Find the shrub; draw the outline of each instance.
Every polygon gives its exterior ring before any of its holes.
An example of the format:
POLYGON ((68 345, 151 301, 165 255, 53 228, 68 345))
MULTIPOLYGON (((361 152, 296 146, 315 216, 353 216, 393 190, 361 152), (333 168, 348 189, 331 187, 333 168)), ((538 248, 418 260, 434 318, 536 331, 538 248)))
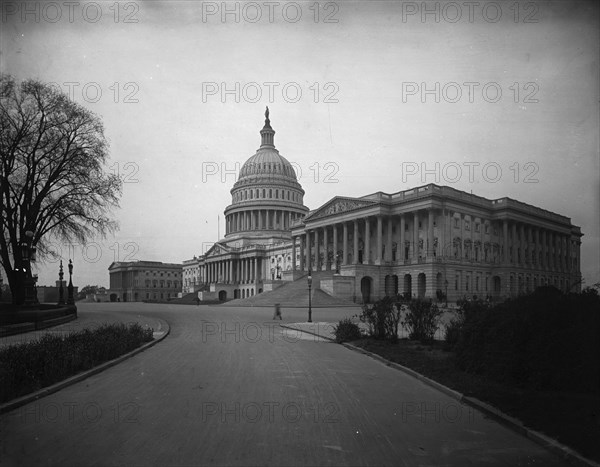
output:
POLYGON ((86 329, 63 336, 50 334, 45 334, 39 339, 25 343, 8 346, 0 349, 0 403, 53 384, 73 375, 115 358, 136 348, 153 339, 153 329, 143 329, 138 323, 127 325, 119 323, 117 324, 105 324, 93 331, 86 329))
POLYGON ((335 336, 336 342, 340 343, 350 341, 357 340, 361 338, 361 332, 359 326, 355 323, 349 318, 344 319, 339 321, 338 325, 334 327, 335 336))
POLYGON ((424 343, 429 343, 433 341, 435 333, 438 327, 440 318, 443 312, 438 308, 436 304, 429 300, 421 299, 412 299, 407 306, 408 309, 401 324, 409 333, 409 338, 418 340, 424 343))
POLYGON ((600 353, 600 341, 597 336, 600 332, 600 297, 583 294, 563 294, 553 288, 545 287, 531 293, 492 307, 482 307, 474 301, 466 305, 463 325, 455 347, 458 367, 470 372, 485 374, 496 380, 534 389, 546 389, 591 392, 600 393, 600 367, 597 363, 597 357, 600 353))
POLYGON ((371 305, 367 304, 363 305, 363 310, 359 317, 360 321, 367 324, 368 328, 368 335, 377 339, 387 339, 393 342, 397 341, 398 337, 398 327, 400 322, 401 312, 401 307, 399 303, 395 303, 393 299, 386 297, 371 305))

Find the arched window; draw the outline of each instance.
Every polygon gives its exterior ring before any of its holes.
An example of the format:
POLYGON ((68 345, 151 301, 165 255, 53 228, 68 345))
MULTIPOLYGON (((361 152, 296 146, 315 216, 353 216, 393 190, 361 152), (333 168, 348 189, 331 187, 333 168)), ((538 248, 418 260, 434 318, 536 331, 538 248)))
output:
POLYGON ((262 191, 262 197, 265 198, 266 196, 266 192, 264 188, 262 191))
POLYGON ((279 191, 277 188, 275 191, 275 198, 278 199, 279 197, 278 195, 279 191))
POLYGON ((269 189, 269 198, 272 198, 272 189, 269 189))

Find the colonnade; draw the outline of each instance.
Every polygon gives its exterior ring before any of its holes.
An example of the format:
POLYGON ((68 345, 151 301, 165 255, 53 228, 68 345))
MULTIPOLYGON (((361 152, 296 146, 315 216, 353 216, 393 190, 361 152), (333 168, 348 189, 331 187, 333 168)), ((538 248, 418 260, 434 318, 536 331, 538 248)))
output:
MULTIPOLYGON (((375 215, 312 228, 308 226, 303 234, 292 236, 292 257, 296 258, 298 247, 300 251, 299 270, 335 269, 338 254, 340 265, 373 264, 411 264, 439 259, 469 262, 495 263, 527 268, 563 272, 580 270, 579 240, 572 239, 571 234, 509 219, 491 220, 446 209, 429 209, 397 215, 375 215)), ((297 268, 296 261, 292 261, 293 269, 297 268)))
POLYGON ((253 283, 261 280, 260 267, 261 258, 254 257, 252 258, 230 259, 224 260, 212 261, 205 264, 205 272, 206 282, 211 283, 253 283))
POLYGON ((295 220, 303 215, 294 211, 271 209, 251 209, 253 210, 241 211, 228 214, 226 218, 226 234, 242 231, 257 230, 288 230, 294 220, 295 220))

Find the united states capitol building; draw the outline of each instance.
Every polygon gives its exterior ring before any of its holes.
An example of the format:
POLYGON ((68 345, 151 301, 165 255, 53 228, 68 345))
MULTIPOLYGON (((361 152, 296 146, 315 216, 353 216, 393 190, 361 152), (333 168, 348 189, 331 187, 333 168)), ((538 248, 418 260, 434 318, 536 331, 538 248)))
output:
POLYGON ((390 194, 379 192, 356 198, 337 196, 312 211, 304 205, 304 191, 291 164, 276 148, 267 108, 260 147, 244 164, 231 191, 231 203, 225 208, 226 232, 206 253, 183 262, 183 293, 197 293, 202 300, 225 300, 249 297, 274 290, 288 281, 305 281, 310 270, 314 286, 335 297, 360 303, 398 294, 434 298, 442 293, 452 301, 466 295, 499 299, 524 293, 542 285, 552 285, 564 291, 581 291, 580 259, 581 231, 569 218, 507 197, 491 200, 448 187, 430 184, 390 194))

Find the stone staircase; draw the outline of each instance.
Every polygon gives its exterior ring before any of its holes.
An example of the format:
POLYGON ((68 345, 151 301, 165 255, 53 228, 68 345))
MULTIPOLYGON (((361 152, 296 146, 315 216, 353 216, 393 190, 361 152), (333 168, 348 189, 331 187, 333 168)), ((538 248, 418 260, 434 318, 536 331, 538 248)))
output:
MULTIPOLYGON (((288 307, 308 308, 308 294, 307 275, 298 279, 284 283, 283 285, 272 291, 262 293, 248 298, 232 300, 227 302, 226 306, 252 306, 261 307, 274 306, 277 302, 283 307, 288 307)), ((354 303, 334 297, 320 289, 320 280, 324 278, 331 278, 334 272, 328 271, 313 272, 312 293, 312 307, 319 308, 328 307, 351 306, 357 306, 354 303)))

